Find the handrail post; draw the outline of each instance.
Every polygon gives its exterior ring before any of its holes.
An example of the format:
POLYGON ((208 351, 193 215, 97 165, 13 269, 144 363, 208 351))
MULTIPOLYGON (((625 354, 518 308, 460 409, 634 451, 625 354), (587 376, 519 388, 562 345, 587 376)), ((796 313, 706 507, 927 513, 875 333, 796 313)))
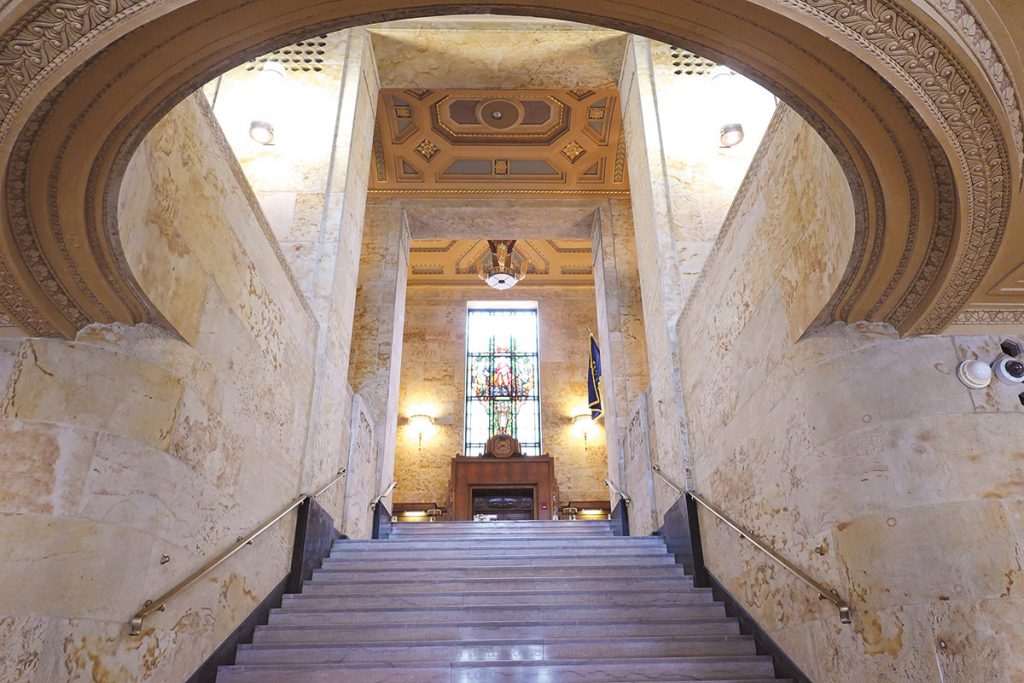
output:
POLYGON ((370 503, 370 509, 371 511, 376 509, 377 505, 393 491, 397 486, 398 481, 392 481, 385 490, 373 499, 370 503))
POLYGON ((626 506, 630 507, 632 502, 631 498, 622 490, 612 482, 608 479, 605 479, 604 482, 614 493, 618 494, 623 501, 626 506))

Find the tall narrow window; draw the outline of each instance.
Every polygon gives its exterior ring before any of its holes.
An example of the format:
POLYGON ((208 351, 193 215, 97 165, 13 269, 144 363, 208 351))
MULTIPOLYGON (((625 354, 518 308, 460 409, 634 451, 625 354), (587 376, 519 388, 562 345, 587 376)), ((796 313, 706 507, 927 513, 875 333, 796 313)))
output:
POLYGON ((524 455, 541 455, 541 436, 538 340, 539 326, 536 302, 470 302, 467 313, 467 351, 465 453, 472 456, 482 455, 487 440, 495 434, 506 433, 518 439, 524 455))

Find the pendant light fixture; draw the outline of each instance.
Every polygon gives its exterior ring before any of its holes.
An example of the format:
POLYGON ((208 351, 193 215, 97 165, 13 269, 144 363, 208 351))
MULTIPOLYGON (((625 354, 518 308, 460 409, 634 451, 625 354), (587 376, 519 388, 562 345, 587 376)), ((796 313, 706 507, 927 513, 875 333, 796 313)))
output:
POLYGON ((491 287, 497 290, 505 290, 514 286, 525 277, 528 267, 525 259, 513 250, 516 240, 488 240, 488 252, 481 259, 480 263, 479 276, 491 287))

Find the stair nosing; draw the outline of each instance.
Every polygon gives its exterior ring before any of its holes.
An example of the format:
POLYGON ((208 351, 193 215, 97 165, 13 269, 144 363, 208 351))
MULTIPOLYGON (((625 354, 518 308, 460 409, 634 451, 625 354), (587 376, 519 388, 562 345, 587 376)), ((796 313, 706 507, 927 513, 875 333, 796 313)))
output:
MULTIPOLYGON (((397 641, 337 642, 286 642, 280 643, 268 642, 240 644, 239 649, 270 649, 339 648, 388 648, 395 647, 404 648, 427 647, 486 647, 544 645, 550 644, 563 645, 578 643, 598 643, 607 642, 607 638, 597 637, 541 637, 528 639, 482 639, 423 641, 397 641)), ((631 636, 620 639, 616 642, 662 642, 666 641, 691 643, 706 642, 754 642, 754 636, 747 634, 720 634, 718 635, 675 635, 653 636, 631 636)))

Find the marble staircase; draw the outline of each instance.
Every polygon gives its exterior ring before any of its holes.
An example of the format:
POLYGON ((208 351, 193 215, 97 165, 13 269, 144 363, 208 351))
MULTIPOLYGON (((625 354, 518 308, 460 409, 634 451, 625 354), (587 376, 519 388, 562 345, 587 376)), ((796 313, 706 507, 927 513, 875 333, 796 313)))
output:
POLYGON ((771 657, 756 655, 754 643, 706 589, 695 588, 658 537, 615 537, 608 522, 558 521, 455 523, 396 524, 388 541, 339 541, 300 594, 285 596, 281 608, 272 611, 268 625, 257 628, 253 643, 239 648, 234 666, 220 668, 218 683, 460 683, 690 681, 762 683, 775 678, 771 657))

